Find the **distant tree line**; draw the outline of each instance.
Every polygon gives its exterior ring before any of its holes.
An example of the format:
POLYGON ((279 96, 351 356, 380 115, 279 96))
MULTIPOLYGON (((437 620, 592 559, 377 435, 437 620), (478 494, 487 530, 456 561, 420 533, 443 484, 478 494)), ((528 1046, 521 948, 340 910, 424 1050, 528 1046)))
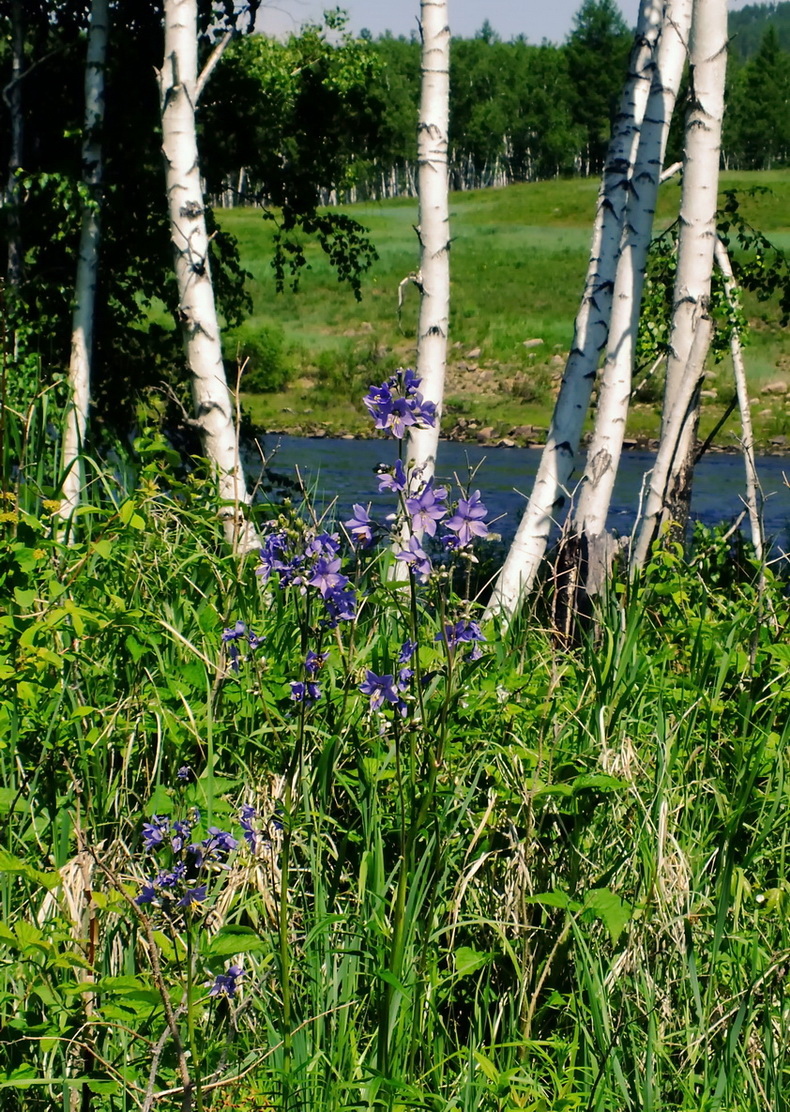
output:
MULTIPOLYGON (((575 175, 597 175, 601 172, 612 121, 625 74, 632 34, 613 0, 584 0, 574 19, 573 29, 564 44, 531 44, 524 35, 503 42, 487 20, 472 39, 453 39, 451 54, 450 188, 464 190, 575 175)), ((419 38, 386 34, 376 39, 363 30, 367 73, 336 129, 333 157, 345 167, 321 192, 324 203, 415 194, 416 188, 416 117, 419 92, 419 38)), ((759 169, 787 165, 790 154, 790 0, 776 5, 752 5, 730 15, 730 49, 727 108, 722 157, 729 169, 759 169)), ((267 185, 271 176, 263 162, 288 163, 290 153, 275 142, 282 132, 282 97, 275 114, 270 108, 273 96, 264 56, 292 52, 297 39, 283 44, 253 36, 235 43, 217 79, 215 100, 224 113, 228 101, 247 103, 248 111, 238 115, 240 128, 210 125, 209 132, 223 136, 223 158, 213 158, 211 189, 219 203, 234 204, 237 197, 258 194, 277 204, 267 185)), ((314 97, 289 101, 301 127, 320 126, 331 106, 325 95, 317 112, 314 97)), ((679 158, 682 141, 682 121, 677 121, 669 148, 679 158)))

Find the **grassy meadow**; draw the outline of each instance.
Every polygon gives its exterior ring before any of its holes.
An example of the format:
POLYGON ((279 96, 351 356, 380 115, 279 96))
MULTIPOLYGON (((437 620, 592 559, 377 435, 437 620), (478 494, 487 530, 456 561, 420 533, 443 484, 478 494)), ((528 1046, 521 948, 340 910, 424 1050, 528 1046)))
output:
POLYGON ((412 551, 408 581, 393 584, 387 525, 317 523, 308 503, 262 503, 256 511, 263 551, 242 560, 223 546, 211 480, 175 469, 172 450, 154 434, 108 470, 92 463, 74 544, 64 545, 53 527, 52 479, 57 467, 45 396, 20 420, 5 412, 0 564, 6 608, 0 620, 0 1104, 1 1112, 204 1112, 525 1112, 782 1112, 790 1107, 787 784, 790 761, 789 594, 780 567, 759 568, 739 536, 699 530, 688 559, 675 546, 658 550, 639 583, 616 581, 571 646, 553 635, 548 598, 540 597, 507 632, 482 621, 478 595, 496 565, 487 540, 463 535, 470 504, 455 490, 443 521, 461 545, 444 557, 412 551))
MULTIPOLYGON (((454 194, 451 199, 452 287, 447 432, 460 420, 491 428, 498 438, 517 426, 547 427, 555 389, 572 336, 572 328, 586 269, 598 182, 578 179, 519 185, 500 190, 454 194), (542 340, 542 344, 524 347, 527 340, 542 340)), ((398 284, 417 266, 416 201, 396 200, 377 204, 350 206, 345 210, 367 228, 380 257, 364 281, 360 303, 338 282, 318 246, 305 246, 310 269, 301 276, 299 291, 277 294, 270 264, 272 227, 253 209, 219 211, 220 224, 239 239, 243 264, 252 276, 253 316, 238 332, 225 340, 229 359, 239 350, 249 355, 249 382, 259 367, 261 383, 278 387, 270 393, 245 392, 244 401, 254 423, 267 430, 364 434, 365 427, 354 401, 360 389, 396 366, 413 363, 418 295, 413 287, 407 288, 403 313, 398 320, 398 284)), ((748 295, 744 304, 751 328, 746 362, 754 393, 753 417, 761 444, 790 435, 790 414, 785 397, 761 397, 761 386, 779 380, 790 382, 790 337, 780 325, 777 299, 762 303, 748 295)), ((765 185, 772 193, 743 199, 742 212, 779 247, 790 249, 790 172, 722 173, 721 190, 765 185)), ((706 435, 723 413, 731 393, 729 358, 710 369, 706 387, 718 393, 705 401, 702 431, 706 435)), ((628 436, 656 436, 659 410, 653 393, 635 400, 628 436)), ((679 184, 673 180, 662 186, 656 231, 664 230, 678 215, 679 184)), ((734 445, 738 429, 732 419, 717 438, 722 445, 734 445)))

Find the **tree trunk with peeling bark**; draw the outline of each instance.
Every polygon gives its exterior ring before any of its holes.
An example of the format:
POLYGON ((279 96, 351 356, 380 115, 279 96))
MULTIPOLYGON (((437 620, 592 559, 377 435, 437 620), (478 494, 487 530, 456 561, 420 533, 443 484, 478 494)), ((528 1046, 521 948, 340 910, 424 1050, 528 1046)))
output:
POLYGON ((685 62, 692 11, 692 0, 675 0, 666 4, 650 97, 642 127, 627 209, 621 254, 617 265, 607 349, 602 371, 594 429, 588 450, 586 470, 574 516, 574 533, 585 536, 588 551, 594 549, 605 529, 610 503, 621 455, 630 400, 645 273, 667 135, 685 62))
POLYGON ((21 192, 17 171, 22 167, 24 127, 21 80, 23 75, 24 55, 24 24, 22 0, 13 0, 11 7, 11 80, 3 91, 3 97, 10 114, 10 130, 11 140, 9 153, 8 174, 4 202, 9 211, 9 225, 6 275, 9 287, 14 290, 21 284, 23 256, 21 232, 21 192))
POLYGON ((436 405, 436 421, 433 428, 409 429, 406 455, 425 482, 434 474, 439 436, 444 390, 449 323, 450 273, 449 251, 450 247, 448 180, 448 165, 450 32, 447 0, 421 0, 422 73, 418 144, 419 235, 421 248, 420 270, 416 280, 420 293, 416 374, 422 379, 421 390, 425 398, 436 405))
POLYGON ((600 189, 585 287, 574 328, 574 337, 532 493, 515 538, 495 584, 486 616, 498 615, 507 622, 514 617, 522 598, 532 587, 547 546, 551 526, 571 495, 569 485, 576 463, 580 439, 596 376, 600 351, 607 342, 614 284, 631 181, 645 112, 654 81, 654 52, 658 31, 657 20, 665 6, 658 0, 643 0, 627 77, 614 127, 600 189))
POLYGON ((251 503, 240 455, 232 401, 226 378, 211 273, 195 122, 195 114, 199 96, 230 35, 219 43, 202 73, 198 76, 197 0, 165 0, 165 58, 159 77, 165 171, 171 235, 179 297, 178 313, 191 380, 196 420, 205 454, 217 473, 222 518, 226 539, 240 552, 252 551, 259 543, 255 529, 245 517, 243 508, 251 503))
POLYGON ((699 414, 699 389, 679 431, 675 427, 679 408, 677 399, 690 394, 686 376, 698 372, 691 357, 696 333, 707 317, 716 238, 716 216, 727 47, 727 0, 694 0, 690 55, 689 107, 686 118, 677 266, 660 442, 669 437, 672 445, 668 476, 653 472, 631 560, 632 569, 643 566, 659 526, 673 520, 683 532, 689 513, 699 414))
POLYGON ((84 199, 72 321, 72 342, 68 376, 70 392, 64 435, 62 501, 58 512, 61 519, 69 520, 78 506, 83 486, 83 470, 80 459, 84 444, 88 420, 95 297, 99 256, 102 189, 102 156, 101 133, 104 116, 104 80, 109 20, 109 0, 93 0, 88 37, 85 80, 85 118, 82 151, 83 182, 87 191, 84 199))
MULTIPOLYGON (((754 442, 747 383, 740 336, 737 329, 733 329, 730 341, 730 346, 742 431, 741 441, 746 473, 746 503, 750 524, 752 540, 757 560, 762 562, 764 551, 764 542, 761 509, 761 489, 757 473, 754 449, 754 442)), ((721 239, 717 238, 714 253, 716 263, 722 275, 729 304, 735 312, 740 308, 740 295, 727 250, 721 239)))

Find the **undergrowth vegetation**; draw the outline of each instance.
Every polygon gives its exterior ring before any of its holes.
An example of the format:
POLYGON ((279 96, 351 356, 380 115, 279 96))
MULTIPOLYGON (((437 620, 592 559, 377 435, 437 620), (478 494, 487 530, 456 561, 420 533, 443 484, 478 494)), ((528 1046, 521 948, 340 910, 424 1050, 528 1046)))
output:
MULTIPOLYGON (((562 651, 534 612, 506 631, 483 625, 469 589, 485 560, 484 472, 455 494, 421 484, 395 461, 380 477, 401 517, 375 525, 361 505, 348 523, 314 520, 309 501, 260 505, 261 558, 241 562, 220 543, 209 479, 174 474, 166 444, 148 442, 132 483, 121 463, 95 465, 74 544, 61 544, 54 528, 47 416, 39 401, 22 420, 6 412, 1 561, 6 612, 0 619, 0 1009, 0 1109, 120 1111, 165 1108, 261 1110, 419 1109, 493 1112, 638 1109, 748 1112, 789 1107, 787 974, 790 967, 787 784, 790 744, 786 584, 770 567, 761 571, 736 538, 702 533, 690 558, 671 547, 658 551, 639 584, 616 583, 577 648, 562 651)), ((400 374, 365 399, 380 428, 431 418, 411 379, 400 374)))

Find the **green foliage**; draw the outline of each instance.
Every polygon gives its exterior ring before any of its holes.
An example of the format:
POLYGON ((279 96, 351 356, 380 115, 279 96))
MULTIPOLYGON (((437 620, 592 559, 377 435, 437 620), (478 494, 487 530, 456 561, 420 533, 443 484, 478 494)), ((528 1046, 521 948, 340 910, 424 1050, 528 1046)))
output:
MULTIPOLYGON (((718 233, 728 250, 737 245, 737 252, 731 252, 733 272, 738 288, 751 292, 760 303, 772 299, 778 304, 781 324, 785 325, 790 317, 790 269, 785 252, 754 227, 743 215, 742 203, 770 192, 766 187, 755 186, 747 190, 730 189, 723 192, 721 206, 716 215, 718 233)), ((637 364, 645 369, 668 350, 672 313, 672 301, 676 275, 678 226, 675 222, 652 242, 648 261, 637 349, 637 364)), ((743 345, 749 340, 748 322, 741 307, 733 307, 726 294, 722 277, 717 268, 713 274, 709 310, 716 323, 710 349, 717 362, 729 352, 732 332, 737 332, 743 345)))
MULTIPOLYGON (((347 568, 364 603, 356 623, 326 631, 306 595, 266 583, 218 547, 210 520, 214 486, 199 476, 174 474, 163 442, 139 442, 144 465, 135 488, 96 468, 78 543, 65 549, 54 538, 47 500, 53 466, 42 408, 18 421, 8 413, 6 435, 21 469, 5 469, 0 574, 7 611, 0 620, 0 1017, 0 1108, 48 1109, 75 1091, 97 1112, 122 1112, 136 1096, 181 1085, 164 999, 201 1078, 205 1108, 338 1110, 350 1107, 460 1109, 661 1107, 673 1112, 707 1107, 749 1112, 783 1106, 790 1067, 782 1027, 789 879, 785 874, 785 783, 790 753, 786 584, 758 565, 737 534, 699 529, 689 561, 672 545, 656 550, 643 582, 613 585, 587 642, 565 654, 527 617, 502 637, 491 627, 481 660, 451 654, 437 633, 448 614, 469 613, 463 577, 439 580, 415 597, 387 580, 387 563, 363 554, 347 568), (169 848, 146 854, 140 831, 153 815, 201 815, 196 841, 213 826, 240 834, 236 815, 245 802, 257 809, 258 849, 235 849, 191 910, 132 905, 144 881, 177 863, 169 848), (405 636, 420 641, 407 715, 373 713, 358 687, 367 670, 395 672, 405 636), (293 702, 289 685, 302 676, 306 646, 330 654, 319 675, 322 697, 313 707, 293 702), (221 635, 239 619, 261 639, 233 668, 221 635), (208 997, 209 985, 232 964, 245 968, 237 995, 208 997), (191 784, 176 775, 185 764, 198 774, 191 784)), ((308 508, 265 507, 259 513, 300 542, 316 531, 308 508)))
POLYGON ((241 384, 244 390, 256 393, 266 393, 284 389, 292 373, 291 359, 284 346, 284 335, 281 329, 275 326, 264 328, 254 328, 248 324, 233 331, 225 331, 223 337, 224 359, 229 369, 228 376, 231 383, 235 379, 231 368, 235 365, 242 370, 241 384))

